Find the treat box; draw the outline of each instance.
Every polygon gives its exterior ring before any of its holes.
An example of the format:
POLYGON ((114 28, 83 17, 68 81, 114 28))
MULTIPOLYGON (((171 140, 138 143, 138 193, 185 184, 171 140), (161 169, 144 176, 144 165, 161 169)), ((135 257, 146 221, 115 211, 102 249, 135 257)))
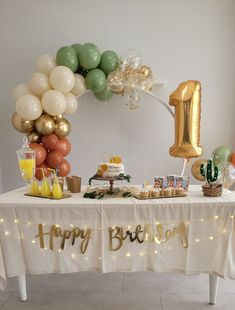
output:
POLYGON ((72 197, 72 195, 64 193, 63 194, 61 198, 56 198, 52 196, 48 196, 36 195, 30 193, 26 193, 23 195, 27 196, 31 196, 34 197, 50 199, 58 200, 65 199, 71 197, 72 197))

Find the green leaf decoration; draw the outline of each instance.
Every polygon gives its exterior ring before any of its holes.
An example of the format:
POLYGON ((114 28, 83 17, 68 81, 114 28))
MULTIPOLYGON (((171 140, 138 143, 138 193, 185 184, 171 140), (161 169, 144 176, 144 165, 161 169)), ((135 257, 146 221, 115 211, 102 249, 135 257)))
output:
POLYGON ((121 173, 120 175, 119 173, 118 179, 121 180, 125 180, 129 183, 130 183, 131 177, 130 175, 125 174, 121 173))

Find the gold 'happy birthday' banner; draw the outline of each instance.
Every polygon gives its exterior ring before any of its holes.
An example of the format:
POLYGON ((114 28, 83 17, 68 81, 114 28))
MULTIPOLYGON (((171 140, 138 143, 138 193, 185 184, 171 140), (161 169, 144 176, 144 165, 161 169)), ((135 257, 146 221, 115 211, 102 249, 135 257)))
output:
MULTIPOLYGON (((159 244, 166 242, 177 235, 179 236, 181 243, 184 248, 188 248, 188 239, 186 226, 184 222, 180 222, 178 226, 175 226, 171 229, 165 230, 163 224, 160 223, 153 226, 149 224, 142 225, 138 224, 133 231, 117 226, 108 228, 109 238, 109 251, 118 251, 123 245, 128 239, 131 243, 136 242, 140 243, 147 242, 155 242, 159 244)), ((39 239, 41 248, 45 249, 45 236, 49 236, 49 240, 48 242, 50 250, 54 250, 54 242, 55 238, 60 238, 61 240, 60 246, 61 250, 64 250, 66 240, 70 241, 72 246, 74 246, 77 239, 81 240, 80 249, 81 253, 84 254, 88 248, 89 242, 92 237, 92 228, 87 228, 81 229, 77 227, 70 229, 64 229, 64 230, 57 225, 52 225, 49 231, 45 232, 43 224, 38 224, 38 234, 34 237, 39 239)))

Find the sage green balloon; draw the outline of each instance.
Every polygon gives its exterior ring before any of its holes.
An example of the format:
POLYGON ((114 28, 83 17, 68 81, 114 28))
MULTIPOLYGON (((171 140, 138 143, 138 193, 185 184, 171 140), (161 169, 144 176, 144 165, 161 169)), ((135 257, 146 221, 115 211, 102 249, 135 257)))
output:
POLYGON ((76 51, 77 55, 78 57, 79 55, 79 53, 81 49, 82 45, 78 43, 76 43, 70 46, 76 51))
MULTIPOLYGON (((72 45, 71 46, 76 52, 78 59, 78 69, 82 68, 81 67, 79 59, 79 53, 82 46, 82 44, 76 43, 72 45)), ((77 73, 77 70, 76 71, 77 73)))
POLYGON ((214 155, 214 161, 216 164, 223 163, 231 161, 231 158, 232 152, 231 148, 224 146, 220 146, 215 149, 214 150, 212 154, 214 155))
POLYGON ((80 63, 83 68, 88 70, 96 68, 99 64, 101 59, 101 54, 98 48, 95 44, 91 43, 85 43, 81 48, 79 52, 79 59, 80 63))
POLYGON ((99 66, 99 68, 101 68, 107 76, 110 72, 114 71, 118 68, 119 60, 118 56, 114 51, 108 50, 109 51, 105 51, 101 56, 101 60, 99 66))
POLYGON ((61 47, 57 52, 56 57, 56 61, 57 65, 61 65, 65 66, 69 68, 75 73, 78 67, 78 59, 76 51, 71 47, 67 46, 63 46, 65 47, 61 47))
POLYGON ((88 72, 86 76, 86 84, 87 88, 93 91, 94 93, 99 92, 100 92, 105 88, 106 84, 106 77, 103 71, 99 69, 93 69, 88 72))
POLYGON ((106 87, 100 92, 98 92, 94 93, 95 97, 100 101, 108 101, 113 95, 112 91, 108 88, 106 87))

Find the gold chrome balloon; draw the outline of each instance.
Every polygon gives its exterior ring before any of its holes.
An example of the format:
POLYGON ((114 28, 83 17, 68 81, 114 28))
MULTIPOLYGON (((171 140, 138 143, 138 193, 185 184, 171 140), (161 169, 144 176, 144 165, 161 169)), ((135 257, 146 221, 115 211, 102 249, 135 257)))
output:
POLYGON ((64 137, 68 136, 71 130, 71 126, 68 120, 67 120, 63 118, 64 119, 60 119, 57 123, 56 121, 54 133, 60 138, 64 138, 64 137))
POLYGON ((61 114, 57 116, 51 116, 55 122, 59 121, 59 120, 63 119, 63 115, 61 114))
POLYGON ((181 83, 175 91, 170 95, 170 99, 169 101, 170 105, 175 106, 175 141, 174 145, 170 148, 169 152, 171 156, 185 158, 191 158, 200 156, 202 153, 202 147, 199 146, 200 140, 200 128, 201 106, 201 85, 199 81, 190 80, 185 82, 181 83))
POLYGON ((13 127, 18 131, 24 133, 31 133, 34 128, 34 124, 35 122, 31 120, 25 120, 21 118, 17 112, 16 112, 12 115, 12 119, 11 119, 13 127))
POLYGON ((55 127, 55 123, 53 119, 50 115, 46 114, 43 114, 35 121, 35 125, 38 133, 42 135, 48 135, 52 133, 54 131, 55 127))
POLYGON ((41 135, 39 133, 35 132, 30 132, 32 133, 27 134, 27 138, 30 144, 31 143, 40 143, 41 141, 41 135))
POLYGON ((206 163, 208 161, 205 159, 200 159, 196 160, 193 164, 191 168, 191 172, 193 176, 193 177, 199 181, 204 181, 205 179, 206 178, 202 176, 200 172, 200 169, 201 165, 206 163))

